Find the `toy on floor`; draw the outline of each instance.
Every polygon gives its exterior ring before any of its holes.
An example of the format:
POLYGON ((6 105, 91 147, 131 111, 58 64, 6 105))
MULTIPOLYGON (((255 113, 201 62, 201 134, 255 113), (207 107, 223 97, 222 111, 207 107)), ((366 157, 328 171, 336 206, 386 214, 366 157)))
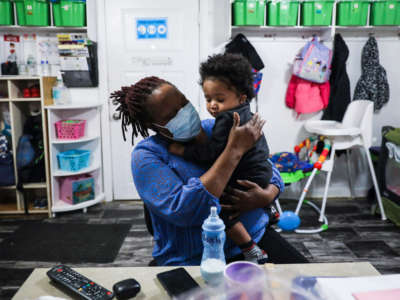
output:
POLYGON ((309 201, 304 199, 310 185, 314 177, 321 169, 329 154, 331 147, 331 143, 329 139, 323 136, 311 136, 303 141, 294 148, 295 153, 286 152, 282 152, 275 154, 271 157, 271 160, 281 173, 281 176, 286 186, 296 181, 297 182, 306 177, 310 177, 307 182, 298 201, 298 202, 295 212, 289 211, 282 211, 278 200, 276 204, 280 213, 280 219, 277 224, 280 229, 287 231, 295 231, 299 233, 313 233, 322 231, 328 229, 328 222, 325 216, 324 223, 320 228, 316 229, 304 230, 298 229, 301 223, 299 213, 303 202, 311 206, 316 210, 319 211, 319 209, 316 205, 309 201), (302 149, 305 149, 304 160, 300 160, 302 149))

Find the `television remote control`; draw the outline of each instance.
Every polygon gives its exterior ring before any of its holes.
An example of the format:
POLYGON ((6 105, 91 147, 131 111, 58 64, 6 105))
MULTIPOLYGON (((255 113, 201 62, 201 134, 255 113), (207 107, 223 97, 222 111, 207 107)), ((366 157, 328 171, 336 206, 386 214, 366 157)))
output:
POLYGON ((81 298, 89 300, 105 300, 114 298, 114 293, 108 290, 67 266, 63 265, 57 265, 50 269, 47 273, 48 277, 53 281, 61 285, 80 296, 81 298))

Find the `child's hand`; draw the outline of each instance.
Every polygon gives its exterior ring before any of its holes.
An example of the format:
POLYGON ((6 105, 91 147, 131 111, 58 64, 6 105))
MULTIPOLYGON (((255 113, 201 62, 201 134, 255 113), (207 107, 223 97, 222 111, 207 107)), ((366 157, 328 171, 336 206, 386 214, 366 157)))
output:
POLYGON ((180 156, 183 156, 185 147, 181 144, 177 143, 172 143, 169 145, 169 149, 168 149, 170 153, 180 156))

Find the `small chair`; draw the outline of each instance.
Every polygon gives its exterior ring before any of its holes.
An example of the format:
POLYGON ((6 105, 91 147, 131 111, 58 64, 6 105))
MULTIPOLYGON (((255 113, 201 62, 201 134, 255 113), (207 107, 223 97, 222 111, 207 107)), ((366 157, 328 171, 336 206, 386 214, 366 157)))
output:
POLYGON ((350 190, 352 195, 352 185, 350 171, 350 166, 349 149, 356 146, 364 148, 366 153, 369 167, 375 190, 378 204, 380 209, 382 220, 387 220, 382 203, 381 197, 369 150, 372 142, 373 102, 368 100, 357 100, 351 102, 347 108, 342 122, 319 120, 311 120, 305 123, 305 128, 308 132, 326 136, 332 141, 332 145, 330 157, 323 165, 321 170, 328 172, 319 219, 320 223, 324 220, 326 204, 329 186, 334 163, 335 151, 340 150, 346 150, 347 162, 347 169, 349 178, 350 190))

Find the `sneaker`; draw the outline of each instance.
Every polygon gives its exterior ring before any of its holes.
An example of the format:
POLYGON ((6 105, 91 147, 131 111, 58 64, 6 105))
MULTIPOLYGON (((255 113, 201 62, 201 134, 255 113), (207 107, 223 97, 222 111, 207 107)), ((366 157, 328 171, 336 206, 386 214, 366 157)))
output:
POLYGON ((40 208, 47 208, 48 204, 47 205, 47 200, 46 198, 42 198, 41 200, 40 198, 39 207, 40 208))
POLYGON ((243 253, 245 260, 248 261, 258 264, 264 264, 268 262, 268 257, 267 253, 256 244, 254 244, 249 248, 244 250, 243 253))
POLYGON ((279 222, 280 216, 279 212, 275 209, 275 207, 271 205, 272 206, 268 206, 270 207, 265 208, 265 210, 269 218, 269 225, 273 225, 279 222))

